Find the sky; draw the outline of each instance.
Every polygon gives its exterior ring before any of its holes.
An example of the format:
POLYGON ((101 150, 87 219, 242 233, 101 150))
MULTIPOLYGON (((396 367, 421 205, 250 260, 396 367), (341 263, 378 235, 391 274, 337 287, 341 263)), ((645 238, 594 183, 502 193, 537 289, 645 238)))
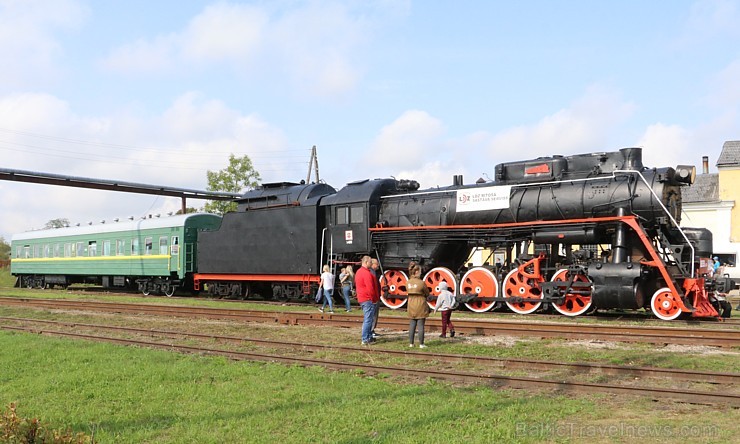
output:
MULTIPOLYGON (((0 167, 14 169, 206 190, 206 172, 227 168, 229 155, 249 156, 264 183, 306 180, 312 145, 317 147, 320 179, 338 189, 357 179, 388 177, 418 180, 424 188, 451 185, 453 175, 463 174, 465 184, 492 177, 496 163, 643 146, 643 163, 650 168, 692 164, 701 169, 701 157, 709 156, 712 173, 725 140, 740 140, 740 0, 558 0, 471 0, 460 2, 433 0, 260 1, 134 0, 111 2, 76 0, 0 0, 0 167)), ((40 228, 54 218, 83 224, 178 211, 182 202, 173 198, 0 181, 0 235, 9 241, 13 234, 40 228)), ((203 207, 204 201, 190 200, 188 206, 203 207)))

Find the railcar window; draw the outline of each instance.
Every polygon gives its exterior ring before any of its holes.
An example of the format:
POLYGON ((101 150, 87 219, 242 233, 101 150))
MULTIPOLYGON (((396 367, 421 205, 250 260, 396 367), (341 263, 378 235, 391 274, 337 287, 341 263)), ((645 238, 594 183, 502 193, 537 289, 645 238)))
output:
POLYGON ((171 246, 172 244, 171 253, 173 255, 178 255, 179 253, 179 237, 177 236, 173 236, 171 240, 171 246))
POLYGON ((363 211, 363 207, 361 206, 352 206, 350 212, 350 223, 354 224, 361 223, 363 222, 364 218, 363 211))
POLYGON ((132 238, 131 249, 131 255, 139 255, 139 239, 137 238, 132 238))
POLYGON ((23 248, 21 246, 17 246, 16 249, 16 253, 15 257, 18 258, 22 258, 22 254, 23 248))
POLYGON ((116 256, 120 256, 124 255, 125 247, 125 241, 120 239, 116 240, 116 256))
POLYGON ((168 253, 168 241, 167 237, 162 236, 164 237, 160 237, 159 242, 159 254, 162 255, 167 255, 168 253))
POLYGON ((23 257, 26 258, 31 258, 31 250, 30 246, 24 246, 23 249, 23 257))
POLYGON ((78 257, 80 257, 84 256, 84 243, 82 242, 77 242, 76 249, 76 253, 78 257))
POLYGON ((50 246, 49 244, 45 244, 44 247, 44 258, 48 258, 51 257, 51 251, 50 246))
POLYGON ((106 256, 111 256, 111 241, 109 240, 105 240, 104 242, 103 251, 103 255, 106 256))
POLYGON ((42 254, 42 247, 41 245, 37 245, 34 249, 34 257, 39 258, 43 257, 42 254))
POLYGON ((60 257, 60 244, 55 244, 54 247, 54 257, 60 257))
POLYGON ((146 239, 145 237, 145 255, 151 255, 153 247, 152 240, 152 238, 151 237, 147 237, 146 239))
POLYGON ((90 241, 88 244, 88 255, 91 257, 93 257, 97 255, 97 245, 96 241, 90 241))
POLYGON ((70 243, 66 243, 65 246, 64 253, 64 257, 72 257, 72 247, 70 243))
POLYGON ((348 208, 346 207, 337 207, 336 210, 335 224, 340 225, 344 225, 348 224, 348 208))

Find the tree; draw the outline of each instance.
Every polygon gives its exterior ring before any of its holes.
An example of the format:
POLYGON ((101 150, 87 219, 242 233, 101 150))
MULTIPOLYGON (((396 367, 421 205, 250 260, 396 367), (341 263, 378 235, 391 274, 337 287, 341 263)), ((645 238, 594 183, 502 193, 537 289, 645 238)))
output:
MULTIPOLYGON (((217 172, 207 170, 208 191, 222 191, 236 193, 244 192, 250 189, 257 187, 261 179, 259 173, 255 171, 251 159, 246 155, 237 158, 234 154, 230 154, 228 167, 217 172)), ((228 201, 210 201, 203 206, 206 212, 222 215, 230 211, 236 211, 238 205, 234 202, 228 201)))
POLYGON ((69 220, 66 218, 56 218, 58 219, 53 219, 48 221, 45 226, 46 229, 59 228, 68 227, 69 225, 69 220))
POLYGON ((8 260, 10 257, 11 245, 6 242, 3 236, 0 236, 0 260, 8 260))

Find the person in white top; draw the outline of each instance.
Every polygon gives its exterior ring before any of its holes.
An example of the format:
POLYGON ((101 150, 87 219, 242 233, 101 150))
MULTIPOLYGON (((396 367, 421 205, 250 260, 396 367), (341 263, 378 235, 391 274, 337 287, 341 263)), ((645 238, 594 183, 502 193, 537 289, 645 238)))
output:
POLYGON ((439 285, 440 292, 437 298, 437 301, 434 310, 435 314, 439 310, 442 314, 442 332, 440 337, 446 337, 448 326, 450 330, 450 337, 455 337, 455 331, 454 326, 451 321, 451 316, 455 303, 455 295, 448 290, 448 286, 446 282, 442 281, 439 285))
POLYGON ((334 287, 334 283, 335 277, 331 272, 329 265, 323 265, 323 272, 320 277, 323 291, 323 300, 322 307, 318 310, 324 313, 325 307, 328 302, 329 308, 329 313, 333 313, 333 304, 332 299, 334 287))

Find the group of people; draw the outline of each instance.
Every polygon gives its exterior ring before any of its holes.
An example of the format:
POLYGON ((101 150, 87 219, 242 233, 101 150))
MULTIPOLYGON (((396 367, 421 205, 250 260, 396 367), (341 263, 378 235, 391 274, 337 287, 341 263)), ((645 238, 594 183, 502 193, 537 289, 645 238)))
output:
MULTIPOLYGON (((354 290, 359 304, 363 312, 363 323, 361 333, 361 345, 369 345, 375 342, 379 336, 375 331, 378 319, 378 315, 381 292, 379 277, 379 264, 377 260, 364 255, 361 260, 361 266, 355 274, 350 264, 340 272, 340 282, 347 312, 351 311, 350 296, 354 290)), ((420 348, 425 348, 425 322, 431 311, 427 302, 430 294, 429 290, 421 278, 421 267, 413 261, 409 265, 409 279, 407 285, 408 294, 407 311, 409 318, 409 347, 414 347, 417 337, 420 348)), ((439 283, 439 293, 434 310, 442 312, 442 328, 441 337, 447 337, 448 329, 451 337, 455 336, 454 326, 451 321, 451 315, 455 305, 455 296, 449 289, 445 281, 439 283)), ((334 285, 334 277, 329 266, 325 264, 321 278, 321 287, 319 291, 323 291, 323 301, 322 306, 319 310, 323 313, 328 303, 330 312, 333 313, 332 297, 334 285)))
MULTIPOLYGON (((319 311, 324 312, 328 304, 330 313, 334 313, 333 308, 333 300, 332 300, 335 282, 335 276, 331 273, 331 269, 329 265, 324 265, 322 273, 320 277, 321 283, 319 290, 321 294, 317 299, 322 301, 322 306, 319 311)), ((350 313, 351 309, 350 299, 354 286, 354 274, 351 264, 341 270, 339 278, 345 305, 345 311, 350 313)))

